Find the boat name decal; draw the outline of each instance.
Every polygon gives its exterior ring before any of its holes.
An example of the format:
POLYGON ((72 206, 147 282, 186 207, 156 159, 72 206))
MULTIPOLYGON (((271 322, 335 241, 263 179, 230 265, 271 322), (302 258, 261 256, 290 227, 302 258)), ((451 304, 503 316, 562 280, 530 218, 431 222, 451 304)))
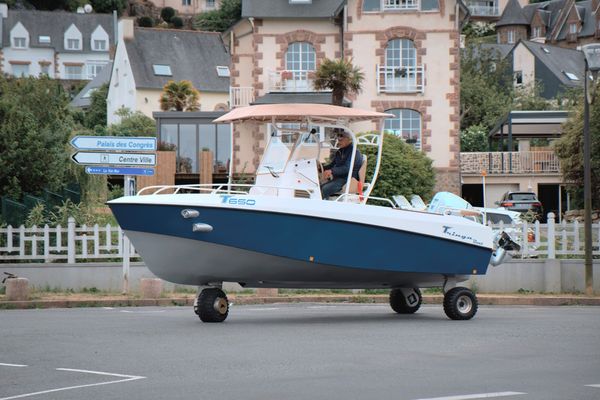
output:
POLYGON ((483 243, 475 239, 471 236, 455 232, 451 226, 443 226, 444 231, 442 232, 445 234, 452 237, 460 239, 464 241, 471 241, 475 244, 479 245, 483 245, 483 243))
POLYGON ((245 205, 252 206, 256 204, 256 200, 252 199, 243 198, 239 198, 234 196, 228 195, 221 195, 222 200, 221 203, 224 204, 241 205, 245 205))

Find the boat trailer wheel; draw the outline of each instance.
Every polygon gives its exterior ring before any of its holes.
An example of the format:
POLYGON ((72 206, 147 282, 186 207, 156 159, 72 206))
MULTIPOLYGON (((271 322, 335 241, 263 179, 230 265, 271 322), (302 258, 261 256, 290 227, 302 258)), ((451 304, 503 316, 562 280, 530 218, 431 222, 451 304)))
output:
POLYGON ((389 302, 391 307, 396 313, 403 314, 413 314, 420 308, 422 301, 422 296, 419 288, 395 288, 390 291, 389 302))
POLYGON ((446 314, 450 319, 457 320, 469 320, 476 314, 478 307, 478 302, 476 296, 470 289, 463 287, 455 287, 447 292, 444 296, 443 308, 446 314))
POLYGON ((194 311, 203 322, 222 322, 227 318, 229 309, 229 303, 226 295, 220 288, 209 288, 201 291, 197 299, 194 307, 194 311))

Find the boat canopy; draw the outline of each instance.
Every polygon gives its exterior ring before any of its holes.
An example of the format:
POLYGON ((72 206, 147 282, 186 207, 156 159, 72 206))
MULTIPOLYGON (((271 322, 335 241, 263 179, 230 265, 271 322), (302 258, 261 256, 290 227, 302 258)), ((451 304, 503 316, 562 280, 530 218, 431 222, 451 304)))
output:
POLYGON ((320 121, 325 121, 329 122, 333 121, 342 120, 346 123, 374 120, 395 117, 391 114, 383 113, 366 110, 329 105, 319 104, 301 104, 272 104, 258 105, 236 108, 213 121, 216 123, 228 123, 248 121, 263 122, 270 122, 274 120, 281 122, 297 122, 304 119, 310 119, 311 122, 316 123, 320 121))

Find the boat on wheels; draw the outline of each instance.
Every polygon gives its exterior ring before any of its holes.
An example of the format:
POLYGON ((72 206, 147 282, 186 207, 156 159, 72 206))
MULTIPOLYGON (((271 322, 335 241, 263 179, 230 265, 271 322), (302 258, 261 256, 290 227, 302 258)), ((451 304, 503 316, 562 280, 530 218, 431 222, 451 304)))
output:
POLYGON ((403 209, 390 200, 371 196, 382 161, 383 129, 377 133, 357 136, 351 127, 358 122, 371 121, 383 127, 383 120, 391 115, 372 111, 327 105, 303 104, 280 104, 276 105, 259 105, 237 108, 217 119, 216 123, 269 124, 270 135, 253 183, 240 184, 157 186, 143 188, 134 196, 127 196, 107 202, 118 222, 151 271, 160 278, 178 284, 193 285, 201 287, 194 306, 195 311, 203 322, 223 322, 229 314, 229 302, 222 288, 223 282, 236 282, 244 288, 269 288, 390 289, 389 301, 392 309, 399 314, 415 313, 422 304, 421 288, 441 287, 444 292, 443 306, 448 318, 467 321, 475 315, 478 305, 476 296, 469 288, 455 286, 473 275, 484 275, 489 264, 500 264, 512 242, 507 235, 495 235, 490 228, 465 216, 464 210, 442 209, 432 212, 403 209), (342 192, 324 200, 321 195, 320 180, 322 162, 335 148, 335 140, 327 140, 327 135, 349 134, 353 144, 350 165, 354 165, 358 146, 374 146, 377 152, 370 181, 365 183, 366 156, 359 172, 359 179, 354 179, 351 167, 342 192))

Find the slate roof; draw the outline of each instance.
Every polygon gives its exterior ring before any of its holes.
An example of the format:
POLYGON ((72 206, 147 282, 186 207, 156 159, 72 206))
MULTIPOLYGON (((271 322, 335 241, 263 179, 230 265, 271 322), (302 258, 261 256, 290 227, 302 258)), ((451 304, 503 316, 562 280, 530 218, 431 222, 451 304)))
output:
POLYGON ((83 108, 88 108, 91 104, 91 92, 105 84, 109 83, 111 75, 112 69, 112 62, 110 62, 104 66, 95 78, 86 84, 86 85, 73 99, 70 103, 71 107, 83 108))
POLYGON ((242 18, 252 17, 257 18, 330 18, 339 14, 347 0, 314 0, 309 4, 290 4, 289 0, 242 0, 242 18))
POLYGON ((59 11, 17 10, 9 9, 7 18, 3 20, 2 42, 4 46, 10 46, 10 32, 15 25, 19 22, 26 28, 30 36, 30 41, 29 46, 32 48, 52 48, 59 52, 70 52, 75 53, 88 52, 92 52, 90 40, 93 32, 100 24, 108 35, 110 43, 114 45, 114 36, 113 17, 109 14, 81 14, 59 11), (64 48, 64 33, 73 24, 78 28, 82 35, 82 50, 68 50, 64 48), (51 36, 51 43, 47 44, 39 43, 39 36, 51 36))
MULTIPOLYGON (((332 104, 332 92, 300 92, 298 93, 268 93, 263 96, 257 98, 253 104, 281 104, 292 103, 315 104, 332 104)), ((351 102, 345 98, 342 105, 347 106, 351 106, 351 102)))
MULTIPOLYGON (((589 0, 585 1, 581 1, 576 3, 579 14, 582 19, 582 29, 578 32, 577 36, 580 37, 593 36, 595 33, 595 17, 592 11, 592 2, 589 0)), ((565 40, 569 29, 568 23, 565 23, 562 28, 558 36, 558 40, 565 40)))
POLYGON ((584 56, 582 51, 554 46, 530 41, 522 41, 521 43, 559 79, 563 85, 571 87, 578 87, 583 84, 584 56), (573 73, 580 79, 577 81, 570 80, 565 74, 565 72, 573 73))
POLYGON ((530 20, 526 19, 525 15, 518 1, 519 0, 509 0, 509 1, 504 10, 500 19, 496 24, 497 27, 501 26, 512 25, 529 25, 530 20))
POLYGON ((170 80, 188 80, 192 82, 195 88, 201 91, 216 92, 229 92, 229 77, 218 77, 216 66, 230 66, 230 57, 223 43, 219 33, 162 29, 134 28, 134 40, 124 40, 137 88, 160 89, 170 80), (154 74, 153 64, 169 65, 173 76, 158 76, 154 74))

